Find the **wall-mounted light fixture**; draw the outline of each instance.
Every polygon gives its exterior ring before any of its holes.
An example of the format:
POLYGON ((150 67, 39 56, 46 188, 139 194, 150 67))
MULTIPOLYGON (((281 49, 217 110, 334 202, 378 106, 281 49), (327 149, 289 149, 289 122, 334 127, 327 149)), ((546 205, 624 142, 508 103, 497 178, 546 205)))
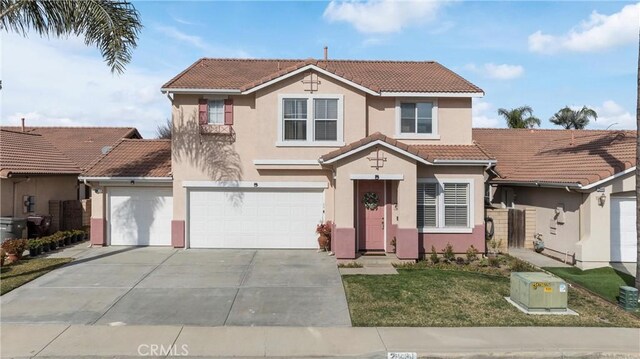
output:
POLYGON ((598 199, 598 203, 602 208, 605 205, 606 201, 607 198, 605 193, 603 193, 596 199, 598 199))
POLYGON ((135 183, 134 179, 133 181, 132 179, 130 182, 131 185, 134 185, 135 183))
POLYGON ((102 188, 94 188, 94 193, 99 194, 103 193, 103 192, 102 188))
POLYGON ((375 180, 379 180, 380 179, 379 175, 375 174, 377 175, 374 176, 375 180))

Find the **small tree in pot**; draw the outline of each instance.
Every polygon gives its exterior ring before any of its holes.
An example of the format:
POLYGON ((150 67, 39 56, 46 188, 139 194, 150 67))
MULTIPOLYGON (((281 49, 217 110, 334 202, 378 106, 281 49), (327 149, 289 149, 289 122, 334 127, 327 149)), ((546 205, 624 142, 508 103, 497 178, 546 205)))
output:
POLYGON ((4 249, 10 262, 12 263, 16 262, 21 259, 24 252, 27 248, 27 239, 9 239, 2 243, 2 249, 4 249))

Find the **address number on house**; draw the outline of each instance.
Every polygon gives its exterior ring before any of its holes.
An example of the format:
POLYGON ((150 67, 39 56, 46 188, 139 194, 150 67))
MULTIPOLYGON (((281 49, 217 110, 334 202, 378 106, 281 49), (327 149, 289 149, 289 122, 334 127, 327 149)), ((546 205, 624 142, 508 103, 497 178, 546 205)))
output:
POLYGON ((387 359, 417 359, 417 353, 413 352, 388 352, 387 359))

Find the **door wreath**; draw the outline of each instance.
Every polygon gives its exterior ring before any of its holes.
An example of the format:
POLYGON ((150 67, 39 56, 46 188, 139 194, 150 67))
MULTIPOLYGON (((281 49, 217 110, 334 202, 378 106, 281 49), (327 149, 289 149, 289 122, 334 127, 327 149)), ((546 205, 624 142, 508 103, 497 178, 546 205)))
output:
POLYGON ((379 198, 376 192, 366 192, 363 197, 362 202, 367 210, 374 210, 378 207, 379 203, 379 198))

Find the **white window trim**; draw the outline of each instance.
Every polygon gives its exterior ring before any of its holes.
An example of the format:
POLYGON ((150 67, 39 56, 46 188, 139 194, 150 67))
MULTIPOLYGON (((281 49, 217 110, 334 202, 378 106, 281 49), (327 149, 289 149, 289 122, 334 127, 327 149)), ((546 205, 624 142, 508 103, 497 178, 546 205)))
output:
POLYGON ((276 146, 279 147, 339 147, 344 146, 343 121, 344 113, 343 98, 343 94, 278 94, 278 111, 277 130, 278 132, 276 146), (284 132, 283 101, 287 98, 307 99, 307 140, 299 141, 284 140, 284 132), (338 99, 337 141, 315 141, 314 110, 314 99, 338 99))
POLYGON ((413 97, 411 98, 397 98, 396 101, 395 115, 396 119, 396 130, 395 138, 402 139, 440 139, 438 121, 438 98, 417 98, 413 97), (401 103, 424 103, 428 102, 433 104, 432 111, 432 134, 406 133, 401 133, 401 103))
MULTIPOLYGON (((434 183, 438 184, 437 189, 437 203, 436 208, 438 224, 438 227, 428 227, 418 228, 419 233, 472 233, 474 228, 474 209, 475 205, 474 188, 474 180, 466 178, 447 178, 443 179, 431 178, 418 178, 417 183, 434 183), (468 215, 468 227, 443 227, 445 219, 443 187, 447 183, 459 183, 468 184, 469 192, 468 215)), ((417 210, 417 203, 416 205, 416 212, 417 210)))

